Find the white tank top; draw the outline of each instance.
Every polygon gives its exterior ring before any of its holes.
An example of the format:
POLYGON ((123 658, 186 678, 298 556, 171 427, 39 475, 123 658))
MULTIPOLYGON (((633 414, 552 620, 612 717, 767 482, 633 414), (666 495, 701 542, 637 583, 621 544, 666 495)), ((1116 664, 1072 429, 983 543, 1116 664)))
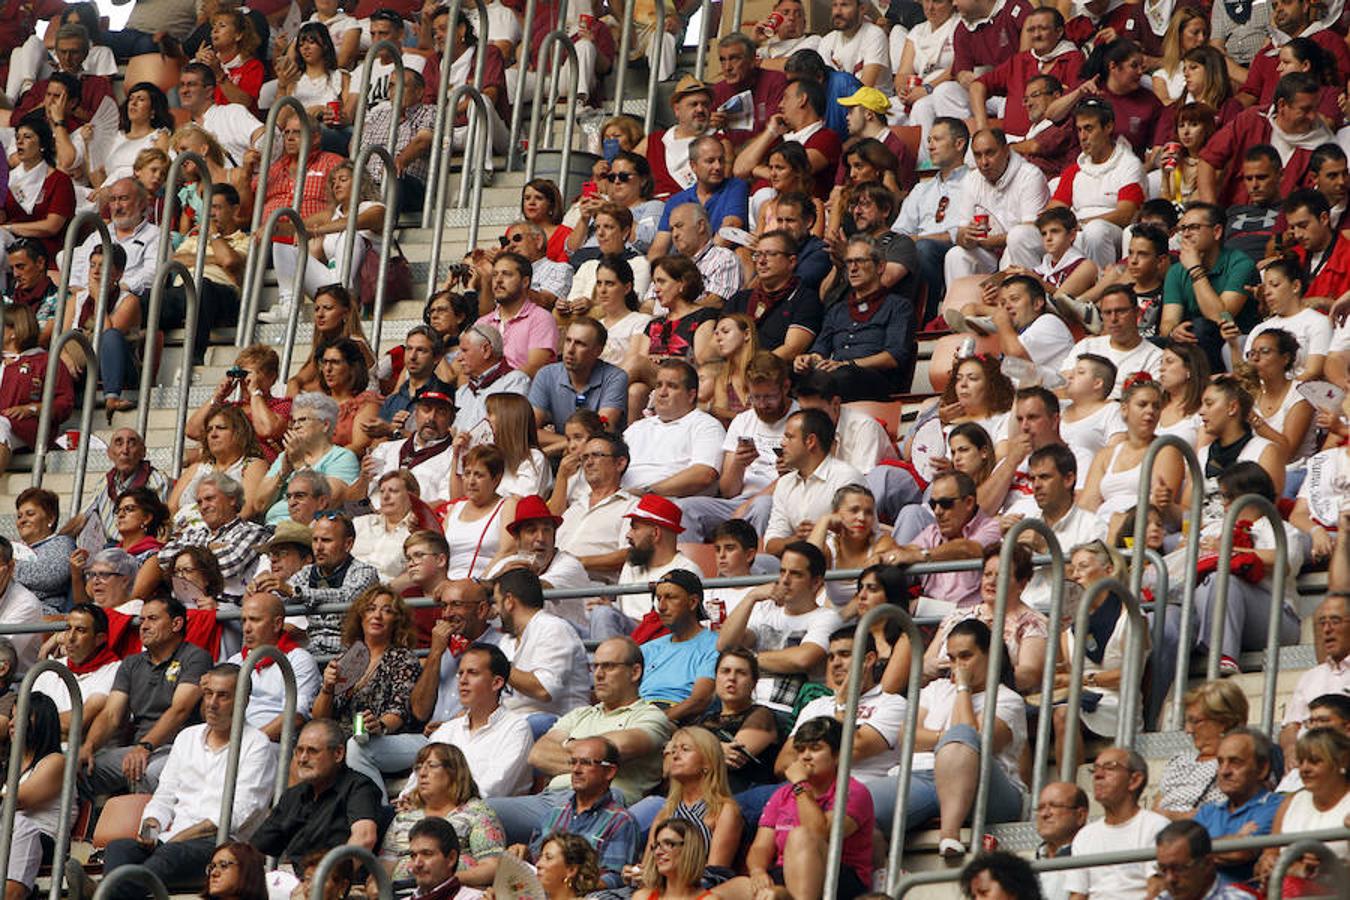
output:
POLYGON ((501 538, 501 509, 506 499, 500 499, 489 514, 473 521, 463 521, 461 516, 468 503, 461 501, 452 505, 445 521, 444 534, 450 549, 448 575, 452 581, 481 576, 486 571, 488 562, 494 557, 500 548, 501 538))
MULTIPOLYGON (((1291 382, 1279 407, 1267 420, 1268 424, 1277 431, 1283 432, 1285 420, 1290 411, 1298 404, 1307 402, 1296 389, 1295 383, 1291 382)), ((1302 469, 1306 464, 1306 460, 1317 451, 1316 430, 1310 422, 1302 441, 1293 451, 1288 462, 1288 469, 1302 469)))
POLYGON ((1102 502, 1097 511, 1097 515, 1104 520, 1108 520, 1115 512, 1123 512, 1136 505, 1138 497, 1139 464, 1123 471, 1113 471, 1125 442, 1122 441, 1114 448, 1099 486, 1102 502))
MULTIPOLYGON (((1350 814, 1350 791, 1345 795, 1331 809, 1324 811, 1317 810, 1313 803, 1311 794, 1305 789, 1294 794, 1289 806, 1285 812, 1282 829, 1284 833, 1339 828, 1343 827, 1347 814, 1350 814)), ((1350 858, 1350 842, 1334 842, 1328 847, 1342 859, 1350 858)))

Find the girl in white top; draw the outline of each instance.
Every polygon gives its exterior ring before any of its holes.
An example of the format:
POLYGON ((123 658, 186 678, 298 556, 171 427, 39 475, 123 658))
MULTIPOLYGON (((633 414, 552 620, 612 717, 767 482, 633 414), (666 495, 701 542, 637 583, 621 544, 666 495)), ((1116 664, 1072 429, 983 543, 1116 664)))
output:
MULTIPOLYGON (((1343 827, 1350 810, 1350 778, 1346 777, 1350 764, 1350 738, 1333 728, 1316 728, 1308 731, 1298 738, 1294 754, 1304 787, 1284 800, 1275 816, 1271 833, 1280 834, 1343 827)), ((1256 864, 1257 877, 1268 877, 1282 849, 1275 847, 1266 850, 1256 864)), ((1350 858, 1350 842, 1331 843, 1330 849, 1343 860, 1350 858)), ((1298 874, 1298 863, 1289 873, 1298 874)))
MULTIPOLYGON (((1282 329, 1267 329, 1248 341, 1247 361, 1259 379, 1260 387, 1254 398, 1256 414, 1255 433, 1279 446, 1287 456, 1287 469, 1302 471, 1307 458, 1316 451, 1316 431, 1311 426, 1314 413, 1313 406, 1295 389, 1299 382, 1291 378, 1300 351, 1295 336, 1282 329)), ((1310 311, 1324 319, 1319 312, 1310 311)))
POLYGON ((1249 357, 1256 338, 1268 330, 1279 329, 1289 333, 1297 342, 1297 356, 1291 366, 1297 380, 1308 381, 1322 378, 1332 334, 1331 320, 1327 315, 1303 305, 1304 277, 1298 264, 1292 260, 1278 259, 1262 268, 1263 296, 1269 315, 1253 328, 1247 339, 1245 348, 1249 357))
POLYGON ((1061 407, 1060 436, 1069 447, 1085 450, 1094 455, 1104 447, 1112 436, 1125 430, 1120 404, 1109 399, 1116 379, 1116 368, 1107 358, 1094 354, 1083 354, 1078 357, 1068 375, 1064 393, 1070 404, 1061 407))
MULTIPOLYGON (((896 548, 891 535, 882 533, 878 527, 875 498, 871 491, 863 485, 851 484, 838 489, 832 500, 832 512, 817 521, 807 541, 823 550, 828 568, 864 568, 878 561, 882 552, 896 548)), ((854 585, 842 580, 826 581, 826 595, 835 606, 845 606, 855 597, 854 585)))
POLYGON ((536 424, 532 407, 524 396, 509 391, 489 395, 485 401, 486 417, 493 434, 493 441, 504 457, 504 473, 497 490, 501 496, 550 496, 553 479, 552 470, 538 444, 536 424))
POLYGON ((636 290, 633 269, 627 261, 612 257, 601 260, 597 265, 591 307, 583 312, 599 319, 605 327, 608 335, 601 359, 614 365, 622 365, 636 336, 644 333, 652 317, 639 311, 640 295, 636 290))
MULTIPOLYGON (((1139 373, 1126 382, 1122 395, 1121 406, 1125 428, 1125 438, 1113 447, 1104 447, 1097 452, 1088 474, 1085 487, 1076 503, 1083 509, 1096 512, 1112 529, 1119 524, 1114 518, 1138 503, 1139 466, 1156 436, 1156 428, 1162 404, 1162 388, 1145 373, 1139 373)), ((1154 484, 1164 486, 1174 497, 1181 486, 1184 470, 1182 457, 1176 449, 1168 448, 1160 453, 1155 463, 1152 478, 1154 484)))
POLYGON ((338 66, 345 70, 350 69, 357 60, 360 52, 361 34, 361 23, 357 20, 341 10, 341 0, 314 0, 314 12, 306 22, 322 24, 328 31, 331 41, 335 48, 338 66))
POLYGON ((54 701, 44 694, 33 691, 21 768, 13 835, 6 879, 10 883, 6 893, 13 894, 13 885, 21 885, 30 891, 34 886, 43 857, 42 836, 53 840, 57 833, 61 808, 60 798, 64 765, 64 757, 61 751, 61 732, 60 719, 54 701))
POLYGON ((450 549, 448 577, 455 580, 481 576, 487 569, 489 563, 501 550, 514 548, 515 542, 506 529, 506 524, 514 519, 515 498, 501 498, 497 492, 504 470, 505 462, 501 452, 493 445, 479 445, 460 455, 468 443, 468 432, 463 432, 455 439, 456 470, 462 458, 463 471, 452 475, 452 495, 460 499, 454 500, 445 518, 444 533, 450 549))
POLYGON ((1296 502, 1289 521, 1312 538, 1311 558, 1318 562, 1328 559, 1334 547, 1335 538, 1332 532, 1337 529, 1341 510, 1350 496, 1350 444, 1317 453, 1307 461, 1305 478, 1299 489, 1296 502))
POLYGON ((328 28, 321 23, 309 22, 302 25, 289 54, 294 67, 282 66, 278 71, 278 96, 293 96, 302 103, 309 115, 319 120, 329 131, 343 126, 340 108, 335 118, 330 104, 344 100, 350 81, 350 74, 340 67, 337 52, 328 28))
POLYGON ((1209 367, 1203 352, 1196 344, 1173 343, 1163 350, 1159 371, 1159 382, 1163 390, 1164 402, 1156 431, 1158 435, 1174 434, 1193 447, 1198 448, 1208 442, 1209 438, 1204 432, 1198 415, 1205 386, 1209 379, 1209 367))
POLYGON ((1186 90, 1184 74, 1183 55, 1193 48, 1206 45, 1209 39, 1209 18, 1188 7, 1180 7, 1173 13, 1163 38, 1162 66, 1152 73, 1152 86, 1154 92, 1164 105, 1169 105, 1182 97, 1186 90))
MULTIPOLYGON (((1200 414, 1204 429, 1212 442, 1199 450, 1199 461, 1204 477, 1204 511, 1201 528, 1206 534, 1216 533, 1222 522, 1224 509, 1217 479, 1219 474, 1238 461, 1258 462, 1270 476, 1278 495, 1284 484, 1284 455, 1280 448, 1268 440, 1254 434, 1249 423, 1253 406, 1253 398, 1234 376, 1222 375, 1213 380, 1204 391, 1200 414)), ((1174 502, 1170 517, 1173 522, 1180 521, 1183 507, 1175 502, 1186 503, 1188 485, 1172 498, 1174 502)))

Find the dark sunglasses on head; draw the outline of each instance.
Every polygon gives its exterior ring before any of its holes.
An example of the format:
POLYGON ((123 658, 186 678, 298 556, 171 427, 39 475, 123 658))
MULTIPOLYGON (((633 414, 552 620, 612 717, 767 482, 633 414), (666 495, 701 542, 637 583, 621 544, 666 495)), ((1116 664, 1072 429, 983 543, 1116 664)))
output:
POLYGON ((313 515, 313 521, 326 520, 338 520, 342 515, 341 510, 318 510, 313 515))

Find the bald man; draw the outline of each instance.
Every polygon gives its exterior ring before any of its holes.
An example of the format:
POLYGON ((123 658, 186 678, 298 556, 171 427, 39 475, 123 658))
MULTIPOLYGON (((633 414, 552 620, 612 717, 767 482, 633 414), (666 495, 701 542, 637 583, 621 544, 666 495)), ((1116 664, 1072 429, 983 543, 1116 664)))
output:
MULTIPOLYGON (((242 666, 249 653, 258 647, 275 646, 284 653, 295 675, 297 688, 296 727, 300 726, 308 717, 313 702, 322 684, 322 675, 312 656, 284 631, 285 608, 280 596, 269 592, 254 592, 245 596, 242 605, 243 648, 227 661, 242 666)), ((246 723, 259 729, 274 742, 279 741, 284 720, 285 683, 278 666, 270 658, 261 660, 252 673, 251 691, 246 712, 246 723)))

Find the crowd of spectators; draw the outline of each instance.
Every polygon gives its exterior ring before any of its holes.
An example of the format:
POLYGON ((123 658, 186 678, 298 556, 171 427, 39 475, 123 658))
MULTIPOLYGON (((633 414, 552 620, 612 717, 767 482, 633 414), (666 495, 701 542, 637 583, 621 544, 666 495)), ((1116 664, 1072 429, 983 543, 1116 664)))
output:
MULTIPOLYGON (((713 40, 716 77, 674 73, 697 3, 633 9, 633 41, 616 39, 623 5, 541 0, 528 35, 517 0, 451 14, 447 4, 137 0, 124 30, 104 32, 93 4, 2 3, 4 289, 0 464, 34 445, 54 334, 86 330, 98 359, 68 343, 55 366, 53 422, 63 422, 92 378, 109 419, 134 407, 151 291, 169 253, 190 268, 204 255, 194 347, 201 362, 215 327, 238 324, 246 261, 275 268, 280 294, 261 319, 312 318, 312 349, 290 373, 267 343, 243 347, 185 431, 194 444, 176 480, 149 460, 144 435, 123 427, 106 436, 107 474, 82 510, 39 487, 16 497, 17 541, 0 538, 0 622, 64 621, 60 634, 0 640, 0 677, 10 686, 41 657, 62 660, 81 687, 80 795, 150 794, 138 830, 105 848, 105 872, 133 862, 211 897, 262 897, 262 856, 279 856, 302 885, 331 846, 363 845, 421 896, 473 898, 511 856, 532 864, 547 896, 811 898, 821 895, 829 822, 846 816, 840 896, 869 893, 888 843, 936 823, 940 856, 959 859, 978 784, 984 704, 995 703, 988 820, 1035 820, 1044 857, 1155 845, 1159 860, 1045 877, 1049 897, 1208 896, 1269 875, 1276 854, 1211 854, 1213 838, 1339 826, 1350 812, 1350 404, 1350 265, 1345 258, 1350 17, 1313 0, 1030 4, 1025 0, 832 0, 827 22, 793 0, 713 40), (580 104, 604 104, 620 45, 660 68, 671 125, 646 133, 635 117, 596 120, 594 173, 568 197, 547 177, 528 181, 500 245, 466 247, 397 348, 371 346, 363 325, 385 220, 424 203, 438 94, 481 78, 493 153, 505 152, 519 75, 555 27, 572 34, 580 104), (1119 596, 1094 594, 1085 632, 1046 617, 1056 587, 1032 562, 1046 540, 1028 531, 1000 573, 1002 536, 1028 516, 1048 525, 1066 556, 1068 607, 1094 582, 1124 572, 1123 548, 1163 552, 1173 594, 1195 581, 1190 631, 1160 596, 1162 650, 1140 684, 1123 684, 1130 618, 1119 596), (1312 617, 1318 664, 1302 676, 1275 735, 1250 726, 1240 656, 1303 631, 1294 575, 1325 566, 1331 590, 1312 617), (1219 655, 1220 678, 1185 693, 1191 750, 1172 759, 1151 792, 1144 758, 1116 742, 1125 696, 1145 689, 1150 713, 1173 686, 1178 647, 1219 655), (1055 761, 1090 762, 1097 822, 1082 789, 1055 781, 1029 797, 1036 716, 1051 718, 1055 761), (1253 493, 1280 507, 1282 523, 1239 521, 1223 619, 1217 622, 1218 548, 1229 505, 1253 493), (227 844, 216 842, 237 679, 252 679, 227 844), (1080 640, 1087 658, 1077 735, 1062 700, 1038 696, 1052 640, 1059 690, 1080 640), (887 603, 927 620, 924 648, 883 624, 855 647, 858 618, 887 603), (299 195, 307 245, 283 225, 270 248, 246 227, 299 195), (910 689, 919 704, 908 808, 894 808, 910 689), (287 724, 280 666, 240 667, 265 645, 283 653, 296 677, 297 716, 287 724), (1164 434, 1195 448, 1199 472, 1168 447, 1139 495, 1143 458, 1164 434), (931 388, 900 427, 893 400, 913 388, 923 339, 931 388), (299 729, 281 801, 271 802, 285 725, 299 729), (394 172, 350 161, 394 132, 394 172), (834 796, 844 729, 854 729, 853 780, 834 796), (112 245, 67 229, 87 209, 105 219, 112 245), (848 671, 862 657, 859 716, 844 722, 848 671), (265 113, 286 96, 303 105, 266 134, 265 113), (991 632, 1000 574, 1010 586, 1002 635, 991 632), (171 156, 187 151, 176 193, 163 196, 171 156), (705 588, 705 578, 750 576, 762 585, 705 588), (1187 568, 1183 536, 1200 533, 1200 565, 1187 568), (379 200, 387 176, 400 186, 397 210, 379 200), (995 640, 1004 644, 1002 673, 987 671, 995 640), (1280 565, 1288 596, 1271 599, 1280 565)), ((31 889, 60 812, 60 748, 73 703, 63 680, 44 675, 27 731, 8 892, 31 889)), ((170 282, 156 328, 187 325, 187 286, 170 282)), ((967 874, 973 892, 1016 869, 994 857, 967 874)), ((469 139, 465 99, 445 138, 456 151, 469 139)), ((75 864, 65 874, 77 898, 93 887, 75 864)))

